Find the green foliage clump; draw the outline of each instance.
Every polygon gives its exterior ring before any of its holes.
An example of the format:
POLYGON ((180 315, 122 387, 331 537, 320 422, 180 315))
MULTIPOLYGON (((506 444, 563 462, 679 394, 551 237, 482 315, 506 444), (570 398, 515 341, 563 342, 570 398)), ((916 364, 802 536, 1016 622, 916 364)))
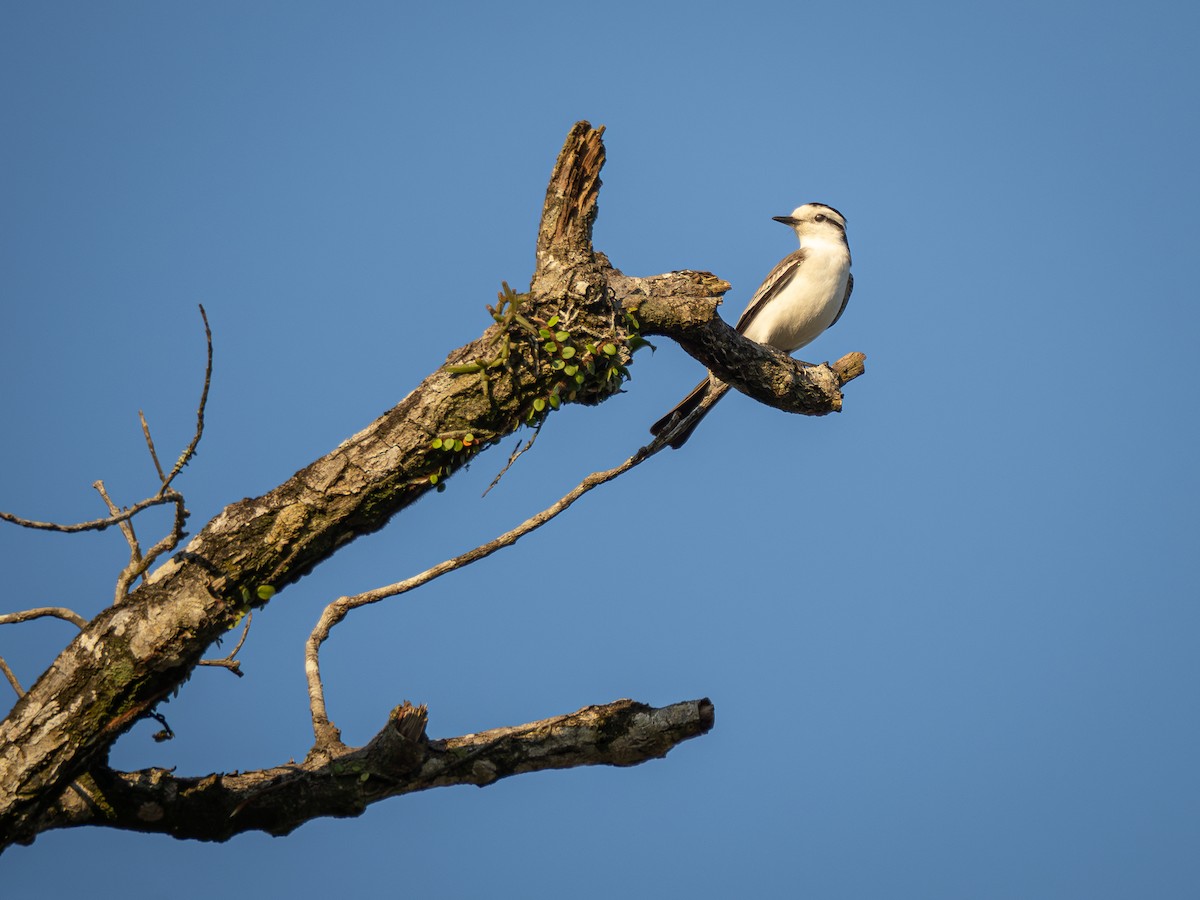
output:
POLYGON ((449 434, 434 438, 430 443, 431 449, 441 451, 440 459, 436 461, 433 470, 417 479, 414 483, 427 483, 435 486, 439 493, 445 489, 445 479, 456 470, 467 463, 473 455, 481 449, 483 443, 472 433, 468 432, 459 436, 449 434))

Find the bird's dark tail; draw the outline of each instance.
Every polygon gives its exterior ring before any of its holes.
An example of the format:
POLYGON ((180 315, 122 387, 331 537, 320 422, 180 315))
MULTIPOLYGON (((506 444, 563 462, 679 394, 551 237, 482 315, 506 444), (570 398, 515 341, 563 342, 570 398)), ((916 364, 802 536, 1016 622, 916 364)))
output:
POLYGON ((716 390, 712 378, 704 378, 686 397, 664 416, 651 426, 650 431, 656 437, 671 426, 679 424, 692 415, 692 420, 685 429, 671 435, 669 446, 673 449, 679 449, 689 438, 696 427, 712 407, 728 391, 728 385, 716 381, 716 390))

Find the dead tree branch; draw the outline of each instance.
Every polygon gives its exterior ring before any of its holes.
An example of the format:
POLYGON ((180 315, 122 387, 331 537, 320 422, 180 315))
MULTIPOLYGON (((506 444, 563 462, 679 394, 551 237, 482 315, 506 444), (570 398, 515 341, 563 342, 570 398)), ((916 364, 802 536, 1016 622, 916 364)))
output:
MULTIPOLYGON (((213 349, 212 334, 204 306, 200 303, 199 308, 204 326, 206 341, 206 359, 205 374, 200 398, 197 410, 197 420, 192 439, 181 453, 171 471, 162 479, 160 492, 166 492, 175 478, 194 457, 204 430, 206 405, 210 389, 213 366, 213 349)), ((142 416, 144 432, 156 469, 161 477, 162 470, 149 435, 149 429, 142 416)))
POLYGON ((0 625, 21 623, 44 617, 52 617, 62 619, 76 625, 81 630, 87 626, 87 621, 80 615, 65 607, 41 607, 12 613, 0 614, 0 625))
MULTIPOLYGON (((183 548, 116 604, 92 619, 0 724, 0 847, 31 839, 44 828, 89 822, 135 827, 138 791, 148 783, 164 784, 159 831, 197 838, 220 839, 241 827, 283 833, 309 817, 360 812, 365 791, 386 795, 454 783, 484 783, 518 772, 596 762, 625 766, 665 752, 671 745, 712 726, 711 704, 697 702, 690 729, 651 728, 643 743, 637 727, 585 715, 440 742, 414 753, 411 733, 401 757, 423 760, 412 781, 403 781, 384 733, 360 752, 386 756, 378 771, 362 769, 345 785, 344 749, 331 740, 301 766, 272 770, 266 782, 238 782, 236 774, 189 781, 162 773, 118 775, 99 768, 110 743, 182 685, 207 648, 252 609, 262 605, 359 535, 376 531, 492 444, 526 424, 537 424, 562 403, 596 404, 620 391, 641 322, 643 332, 672 335, 714 372, 748 394, 775 397, 773 405, 820 414, 841 407, 833 370, 819 376, 788 359, 743 341, 713 319, 716 301, 728 286, 711 275, 687 271, 642 280, 624 277, 593 249, 591 238, 604 155, 601 131, 579 122, 570 132, 551 175, 537 240, 536 268, 527 295, 504 291, 482 336, 457 350, 397 406, 267 494, 229 505, 183 548), (264 788, 296 801, 300 814, 255 820, 264 788), (92 770, 98 804, 85 816, 66 787, 92 770), (215 816, 172 813, 209 796, 219 799, 215 816), (540 757, 563 731, 578 735, 561 756, 540 757), (780 378, 807 399, 781 398, 780 378), (318 779, 313 773, 327 755, 331 768, 318 779), (245 789, 235 797, 225 796, 230 785, 245 789), (300 772, 294 792, 286 776, 300 772), (495 749, 476 743, 490 734, 495 749), (595 754, 576 752, 590 741, 595 754), (747 370, 735 370, 744 354, 747 370)), ((160 494, 106 520, 81 526, 49 526, 5 516, 8 521, 63 531, 108 527, 156 504, 183 500, 169 485, 195 449, 194 441, 164 480, 160 494)), ((630 701, 629 723, 658 715, 630 701)), ((208 387, 207 375, 196 427, 199 439, 208 387)), ((478 559, 508 544, 472 551, 478 559)))
POLYGON ((708 273, 682 271, 648 278, 629 277, 608 266, 605 276, 619 303, 636 313, 644 336, 668 336, 723 381, 756 400, 781 410, 815 417, 842 410, 841 386, 863 373, 864 354, 850 353, 834 364, 815 365, 791 358, 783 352, 744 338, 716 314, 720 299, 729 286, 708 273))
POLYGON ((425 737, 426 711, 406 703, 393 710, 384 728, 365 746, 317 759, 250 772, 182 778, 163 768, 124 773, 100 767, 81 780, 79 791, 67 791, 43 815, 39 830, 100 824, 117 828, 218 842, 252 830, 282 836, 316 817, 357 817, 371 804, 395 796, 451 785, 487 786, 515 774, 592 765, 631 766, 664 756, 677 744, 710 731, 714 720, 713 705, 706 698, 657 709, 626 699, 541 721, 440 740, 425 737))
POLYGON ((117 514, 107 517, 74 524, 64 524, 26 519, 4 511, 0 511, 0 519, 20 527, 64 533, 79 533, 87 531, 103 531, 109 527, 129 520, 145 509, 170 503, 183 498, 177 493, 169 491, 165 493, 143 500, 117 514))

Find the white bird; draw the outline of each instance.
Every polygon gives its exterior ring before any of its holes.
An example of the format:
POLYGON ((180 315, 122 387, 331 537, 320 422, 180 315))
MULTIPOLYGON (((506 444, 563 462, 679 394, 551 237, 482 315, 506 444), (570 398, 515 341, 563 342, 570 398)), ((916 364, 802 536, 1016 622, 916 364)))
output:
MULTIPOLYGON (((791 353, 807 345, 838 320, 847 306, 854 284, 844 216, 834 208, 820 203, 808 203, 797 208, 788 216, 773 217, 775 221, 791 226, 800 242, 800 248, 779 262, 760 285, 737 322, 736 331, 751 340, 791 353)), ((730 387, 710 372, 707 378, 650 429, 655 436, 681 423, 695 411, 700 409, 686 428, 670 436, 669 445, 676 450, 682 446, 705 415, 730 387)))

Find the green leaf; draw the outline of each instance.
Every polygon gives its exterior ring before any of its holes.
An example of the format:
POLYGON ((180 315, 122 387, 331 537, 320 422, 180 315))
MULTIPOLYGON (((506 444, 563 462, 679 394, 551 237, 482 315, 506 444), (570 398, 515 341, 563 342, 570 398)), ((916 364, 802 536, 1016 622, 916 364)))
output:
POLYGON ((542 398, 538 397, 533 402, 533 407, 535 411, 540 413, 545 409, 546 405, 546 401, 542 398))
POLYGON ((603 345, 602 349, 604 354, 611 356, 615 355, 617 351, 616 345, 610 342, 603 345))
POLYGON ((440 449, 443 443, 441 437, 433 439, 430 446, 434 449, 440 449))
POLYGON ((461 440, 455 439, 453 442, 453 448, 455 452, 461 451, 463 448, 463 444, 461 440))
POLYGON ((649 341, 636 335, 629 338, 627 345, 632 353, 644 347, 649 347, 652 352, 656 352, 656 347, 649 341))
POLYGON ((565 346, 562 350, 562 354, 561 354, 564 359, 569 359, 573 357, 576 353, 576 349, 572 346, 565 346))
POLYGON ((267 585, 261 585, 256 588, 256 593, 259 599, 264 601, 269 600, 275 595, 276 590, 273 586, 267 585))
POLYGON ((553 315, 547 322, 548 327, 552 328, 559 323, 560 319, 559 315, 553 315))
POLYGON ((569 332, 560 330, 556 332, 554 336, 556 340, 560 342, 564 342, 568 340, 570 336, 569 332))
POLYGON ((552 337, 552 333, 548 329, 544 328, 540 328, 538 331, 539 337, 544 340, 548 340, 552 337))
POLYGON ((555 359, 552 363, 552 368, 557 371, 566 368, 566 363, 561 359, 555 359))
POLYGON ((439 479, 437 473, 433 473, 428 476, 428 480, 430 484, 437 484, 439 479))
POLYGON ((574 364, 568 365, 564 363, 563 369, 564 373, 568 376, 574 376, 578 370, 578 366, 574 364))
POLYGON ((553 353, 557 350, 557 346, 553 341, 549 341, 543 345, 546 352, 553 353))
POLYGON ((558 395, 555 393, 550 395, 548 399, 550 406, 554 409, 558 409, 560 406, 560 400, 558 395))

